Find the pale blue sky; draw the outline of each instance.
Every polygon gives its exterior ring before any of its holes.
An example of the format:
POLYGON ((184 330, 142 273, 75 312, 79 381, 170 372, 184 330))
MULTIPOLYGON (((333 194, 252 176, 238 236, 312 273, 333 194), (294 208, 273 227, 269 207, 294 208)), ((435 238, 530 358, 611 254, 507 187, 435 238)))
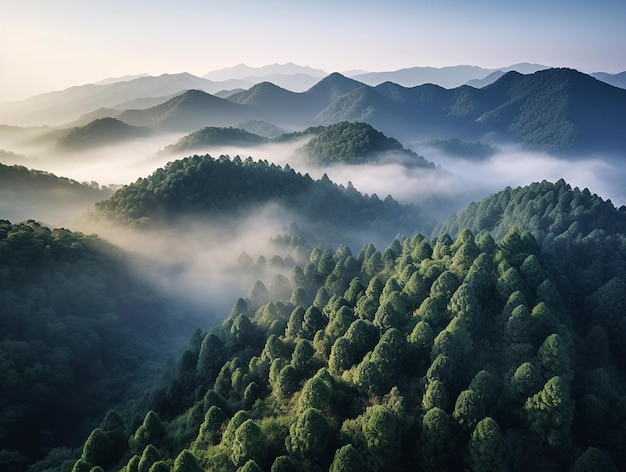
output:
POLYGON ((196 75, 242 63, 253 66, 290 62, 323 69, 328 72, 361 69, 373 71, 392 70, 414 66, 443 66, 465 64, 494 68, 522 62, 571 67, 587 72, 599 71, 620 72, 626 69, 626 1, 472 0, 387 1, 351 0, 284 1, 106 0, 0 0, 0 101, 23 98, 33 94, 100 80, 109 77, 143 73, 156 74, 187 71, 196 75))

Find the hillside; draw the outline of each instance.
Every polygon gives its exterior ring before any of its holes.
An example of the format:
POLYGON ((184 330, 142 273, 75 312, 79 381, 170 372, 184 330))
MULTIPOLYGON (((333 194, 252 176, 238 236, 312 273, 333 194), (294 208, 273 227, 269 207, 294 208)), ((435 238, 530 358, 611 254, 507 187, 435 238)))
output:
POLYGON ((96 237, 61 229, 50 229, 32 221, 16 224, 0 219, 0 318, 2 325, 0 336, 0 358, 3 378, 0 387, 0 470, 24 470, 24 465, 44 457, 51 449, 78 443, 114 404, 126 412, 126 402, 135 399, 153 383, 152 377, 162 368, 165 358, 178 348, 175 333, 193 333, 180 310, 175 318, 169 301, 164 300, 129 271, 125 264, 126 255, 96 237))
MULTIPOLYGON (((21 101, 3 104, 0 121, 9 124, 31 125, 36 124, 59 125, 75 120, 80 116, 102 107, 109 108, 116 108, 123 103, 138 99, 178 94, 190 89, 200 89, 212 92, 228 87, 214 86, 214 82, 185 73, 179 74, 163 74, 157 77, 153 76, 138 77, 133 79, 106 84, 89 84, 71 87, 67 89, 35 96, 21 101)), ((229 84, 231 89, 236 86, 234 82, 229 84)))
POLYGON ((605 73, 601 72, 590 74, 594 77, 616 87, 624 89, 626 88, 626 71, 620 73, 614 74, 605 73))
POLYGON ((196 130, 206 126, 228 126, 235 122, 254 118, 253 110, 248 106, 236 104, 231 101, 219 98, 198 90, 190 90, 157 106, 143 110, 126 110, 117 117, 126 123, 137 126, 144 126, 166 130, 196 130))
POLYGON ((612 203, 590 193, 588 189, 573 189, 562 180, 555 183, 543 182, 513 189, 508 188, 478 203, 473 204, 437 226, 434 235, 447 234, 455 235, 466 228, 474 232, 489 231, 496 237, 503 237, 513 226, 522 232, 528 232, 539 244, 560 275, 560 281, 567 296, 566 300, 573 307, 580 306, 590 294, 604 286, 611 286, 617 280, 626 280, 626 207, 615 208, 612 203))
POLYGON ((428 162, 421 156, 404 148, 401 143, 394 139, 386 136, 366 123, 344 121, 331 126, 309 129, 316 135, 300 149, 309 159, 317 164, 327 165, 340 163, 347 164, 359 164, 383 162, 391 160, 399 161, 408 166, 434 167, 434 164, 428 162))
POLYGON ((66 150, 77 150, 106 145, 116 144, 133 139, 150 136, 153 132, 146 127, 132 126, 112 117, 107 117, 94 120, 86 125, 72 128, 64 133, 57 140, 57 146, 66 150))
POLYGON ((97 202, 110 197, 113 193, 112 189, 99 187, 95 182, 88 184, 79 182, 42 171, 29 169, 23 166, 17 165, 7 166, 0 163, 0 218, 18 221, 32 219, 58 224, 66 223, 73 218, 81 214, 97 202))
MULTIPOLYGON (((177 370, 146 395, 144 422, 120 426, 131 438, 128 444, 110 448, 108 454, 98 456, 98 445, 112 433, 104 426, 93 431, 76 460, 77 467, 134 468, 138 462, 163 468, 173 462, 175 470, 370 470, 417 470, 421 471, 494 470, 525 471, 532 462, 534 470, 623 470, 626 384, 624 346, 623 279, 589 293, 586 307, 570 307, 557 279, 562 276, 531 235, 512 229, 496 241, 487 231, 477 235, 464 227, 455 239, 445 234, 431 240, 419 234, 396 238, 381 252, 368 243, 356 254, 343 245, 336 250, 308 246, 302 239, 283 237, 293 250, 291 261, 268 287, 258 280, 246 296, 237 300, 223 325, 205 332, 202 342, 192 342, 180 359, 177 370)), ((594 247, 598 254, 612 253, 601 236, 594 247)), ((550 190, 537 183, 536 194, 550 199, 550 190)), ((601 274, 602 264, 591 269, 601 274)))
POLYGON ((432 222, 425 218, 418 207, 400 204, 390 197, 380 200, 377 195, 364 196, 351 186, 345 188, 332 183, 326 176, 319 180, 297 173, 287 165, 283 168, 265 161, 241 160, 238 156, 232 159, 224 155, 217 159, 207 156, 195 156, 172 162, 145 178, 123 188, 109 199, 97 204, 94 217, 114 220, 130 226, 148 227, 181 217, 228 219, 251 215, 271 203, 281 205, 287 212, 286 217, 304 225, 312 225, 322 234, 330 230, 347 237, 352 233, 368 230, 379 237, 393 237, 397 232, 412 233, 418 228, 432 228, 432 222))
POLYGON ((225 146, 229 145, 236 146, 253 146, 268 142, 265 138, 241 129, 232 127, 205 127, 182 138, 175 143, 171 145, 166 146, 163 151, 169 153, 174 153, 197 150, 213 146, 225 146))

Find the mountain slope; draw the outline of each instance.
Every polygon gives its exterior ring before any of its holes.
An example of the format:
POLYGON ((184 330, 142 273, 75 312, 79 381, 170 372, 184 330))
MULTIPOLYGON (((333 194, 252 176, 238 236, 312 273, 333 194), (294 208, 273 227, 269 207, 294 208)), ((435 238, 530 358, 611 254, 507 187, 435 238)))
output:
POLYGON ((315 136, 299 150, 306 154, 310 160, 318 164, 325 165, 341 163, 346 164, 356 164, 384 162, 400 162, 408 166, 430 167, 434 168, 434 164, 428 162, 421 156, 404 148, 401 143, 394 139, 388 137, 368 124, 359 122, 343 122, 325 127, 311 128, 303 133, 314 132, 315 136))
POLYGON ((454 235, 466 228, 474 232, 489 231, 496 237, 503 237, 513 226, 522 232, 528 232, 544 249, 546 255, 559 273, 563 290, 571 307, 585 306, 585 298, 615 280, 626 280, 626 207, 616 209, 612 203, 590 193, 588 189, 573 189, 561 179, 554 184, 545 181, 514 189, 509 188, 470 206, 436 227, 434 234, 440 235, 446 233, 454 235))
POLYGON ((38 124, 57 125, 75 120, 80 116, 99 108, 116 108, 119 104, 140 98, 161 97, 183 92, 190 89, 206 89, 214 92, 213 82, 185 73, 179 74, 166 74, 156 77, 150 76, 104 85, 89 84, 40 95, 24 100, 3 105, 0 121, 7 123, 22 124, 38 124))
POLYGON ((57 141, 57 146, 67 150, 77 150, 106 145, 110 145, 137 138, 150 136, 153 132, 149 128, 129 125, 115 118, 109 117, 97 119, 83 126, 73 128, 64 133, 57 141))
POLYGON ((390 197, 380 200, 376 195, 364 196, 350 186, 346 188, 335 185, 325 176, 317 181, 308 176, 297 173, 287 166, 283 168, 263 161, 254 162, 251 158, 243 161, 237 157, 232 160, 225 156, 215 159, 208 156, 195 156, 172 162, 145 179, 140 179, 118 191, 111 198, 96 205, 95 217, 114 220, 128 225, 149 227, 182 217, 209 218, 216 221, 220 218, 230 219, 254 214, 268 204, 276 204, 283 208, 282 214, 288 219, 293 219, 300 225, 313 225, 322 233, 325 227, 346 233, 353 231, 371 231, 390 238, 398 232, 412 232, 417 228, 429 227, 432 223, 424 218, 418 207, 401 205, 390 197))
POLYGON ((123 407, 151 384, 151 377, 161 369, 167 356, 177 349, 174 333, 185 325, 181 332, 191 333, 181 310, 175 320, 169 303, 125 267, 127 256, 96 237, 61 229, 50 229, 32 221, 16 224, 0 219, 0 319, 3 323, 0 338, 0 359, 3 375, 0 392, 0 469, 5 470, 25 470, 26 466, 43 457, 53 448, 72 446, 81 442, 112 405, 123 407))
POLYGON ((264 120, 272 122, 280 126, 291 124, 295 121, 298 123, 307 122, 307 110, 301 106, 300 95, 277 86, 268 82, 263 82, 252 87, 248 90, 227 96, 227 100, 240 104, 249 106, 257 110, 264 120))
POLYGON ((207 126, 227 126, 238 121, 254 118, 253 109, 245 105, 240 105, 228 100, 219 98, 198 90, 190 90, 157 106, 144 110, 126 110, 117 117, 121 120, 132 125, 159 128, 165 130, 195 130, 207 126))
MULTIPOLYGON (((237 300, 228 318, 218 327, 206 333, 201 342, 192 342, 169 379, 146 394, 144 421, 124 430, 132 437, 108 456, 94 457, 94 444, 86 442, 76 467, 93 467, 119 456, 115 468, 133 467, 140 459, 188 464, 191 470, 364 470, 376 472, 391 470, 493 470, 526 471, 529 463, 542 471, 587 470, 591 466, 610 471, 623 470, 626 382, 623 338, 626 328, 620 318, 625 299, 616 283, 588 299, 598 305, 568 309, 567 296, 556 287, 557 271, 533 239, 511 228, 497 243, 487 232, 477 236, 463 228, 455 240, 446 235, 431 240, 419 234, 397 238, 381 252, 369 243, 355 254, 343 245, 335 251, 318 247, 305 250, 301 239, 284 237, 296 255, 269 289, 258 280, 246 296, 237 300), (607 308, 616 319, 605 321, 607 308)), ((611 253, 608 247, 594 246, 597 251, 611 253)))
POLYGON ((181 138, 176 143, 166 146, 163 151, 169 153, 175 153, 202 149, 207 147, 231 145, 234 146, 252 146, 261 144, 267 142, 265 138, 238 128, 231 127, 227 128, 211 127, 206 127, 181 138))
POLYGON ((619 88, 626 89, 626 71, 615 74, 601 73, 603 72, 593 73, 590 75, 609 84, 619 88))
POLYGON ((65 224, 73 218, 81 214, 97 202, 110 197, 113 193, 113 189, 101 188, 96 184, 82 184, 76 181, 54 175, 47 172, 29 169, 19 165, 7 166, 0 163, 0 218, 16 221, 32 219, 58 224, 65 224))

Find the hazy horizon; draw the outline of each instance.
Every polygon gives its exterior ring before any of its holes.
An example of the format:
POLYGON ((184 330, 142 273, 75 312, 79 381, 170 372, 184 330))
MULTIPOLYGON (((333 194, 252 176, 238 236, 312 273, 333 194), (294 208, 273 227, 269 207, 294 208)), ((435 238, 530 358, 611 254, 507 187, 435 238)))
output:
POLYGON ((575 68, 588 73, 600 71, 614 73, 626 70, 626 58, 623 54, 626 32, 622 26, 626 13, 626 3, 614 1, 596 3, 555 1, 548 3, 535 1, 507 5, 491 0, 466 3, 447 1, 437 3, 400 1, 382 5, 372 1, 332 3, 328 1, 295 4, 279 0, 251 3, 239 0, 226 6, 190 0, 175 3, 138 1, 130 5, 117 0, 105 3, 91 1, 33 2, 5 2, 3 16, 7 19, 0 34, 0 102, 19 100, 37 94, 128 75, 188 72, 198 76, 243 63, 252 67, 291 62, 331 72, 343 72, 351 70, 390 71, 419 66, 442 67, 458 65, 474 65, 491 69, 523 62, 575 68))

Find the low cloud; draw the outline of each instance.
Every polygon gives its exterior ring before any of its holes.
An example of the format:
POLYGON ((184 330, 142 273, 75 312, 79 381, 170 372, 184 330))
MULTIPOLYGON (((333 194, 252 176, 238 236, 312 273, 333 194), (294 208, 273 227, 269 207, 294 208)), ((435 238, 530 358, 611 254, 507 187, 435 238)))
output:
POLYGON ((83 231, 94 232, 123 250, 129 255, 129 267, 165 294, 193 308, 211 322, 224 319, 230 311, 235 300, 240 297, 245 296, 256 280, 260 280, 269 288, 273 277, 280 272, 289 277, 290 268, 272 265, 271 258, 278 255, 283 260, 288 254, 288 249, 273 243, 272 237, 286 232, 289 218, 279 206, 270 204, 247 217, 236 220, 188 218, 173 219, 167 227, 136 230, 131 230, 109 225, 81 227, 83 231), (252 266, 241 266, 240 257, 245 252, 253 262, 252 266), (266 264, 256 264, 261 255, 266 264))

